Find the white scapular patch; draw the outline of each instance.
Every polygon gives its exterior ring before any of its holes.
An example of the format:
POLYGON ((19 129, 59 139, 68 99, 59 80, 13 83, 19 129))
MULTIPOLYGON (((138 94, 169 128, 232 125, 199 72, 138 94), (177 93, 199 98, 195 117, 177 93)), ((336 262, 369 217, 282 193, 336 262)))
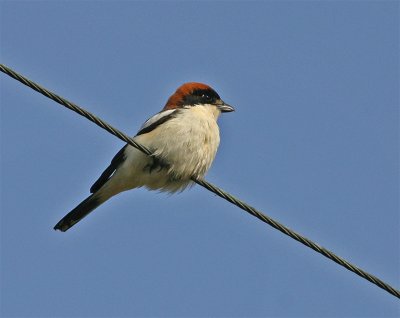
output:
POLYGON ((146 128, 156 122, 162 118, 171 114, 177 110, 175 109, 170 109, 172 110, 168 110, 162 111, 156 114, 144 122, 144 124, 140 127, 139 131, 140 131, 146 128))

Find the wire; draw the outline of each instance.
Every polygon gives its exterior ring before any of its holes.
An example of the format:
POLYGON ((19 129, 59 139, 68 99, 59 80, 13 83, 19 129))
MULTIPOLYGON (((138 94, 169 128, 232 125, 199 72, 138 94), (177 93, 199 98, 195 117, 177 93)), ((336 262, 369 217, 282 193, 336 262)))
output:
MULTIPOLYGON (((400 298, 400 291, 387 284, 375 276, 368 273, 338 256, 332 252, 274 220, 251 206, 210 183, 205 180, 192 177, 192 180, 220 197, 235 205, 264 222, 308 247, 321 254, 354 273, 383 289, 398 298, 400 298)), ((94 115, 75 104, 59 96, 44 88, 0 63, 0 71, 19 81, 29 87, 51 99, 86 118, 107 131, 148 155, 153 155, 149 149, 138 143, 120 131, 94 115)))

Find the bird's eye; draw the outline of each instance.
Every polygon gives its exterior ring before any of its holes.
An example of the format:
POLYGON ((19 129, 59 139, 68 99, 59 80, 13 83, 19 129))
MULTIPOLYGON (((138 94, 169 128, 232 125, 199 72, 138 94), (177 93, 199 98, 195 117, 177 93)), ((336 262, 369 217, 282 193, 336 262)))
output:
POLYGON ((206 99, 204 100, 210 101, 211 99, 211 97, 210 96, 206 94, 202 94, 201 98, 206 99))

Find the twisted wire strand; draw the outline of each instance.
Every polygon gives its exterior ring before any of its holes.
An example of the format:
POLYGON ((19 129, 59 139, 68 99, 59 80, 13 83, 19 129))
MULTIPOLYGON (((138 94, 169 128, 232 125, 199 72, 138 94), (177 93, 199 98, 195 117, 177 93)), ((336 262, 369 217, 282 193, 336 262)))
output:
MULTIPOLYGON (((326 257, 379 287, 398 298, 400 298, 400 291, 391 286, 375 276, 368 273, 323 247, 317 244, 305 237, 299 234, 264 214, 253 207, 205 180, 192 177, 191 179, 198 184, 222 198, 233 204, 276 229, 292 238, 326 257)), ((44 88, 0 63, 0 71, 19 81, 29 87, 51 99, 86 118, 115 136, 124 141, 148 155, 152 155, 152 152, 144 146, 136 142, 131 138, 94 115, 71 102, 44 88)))

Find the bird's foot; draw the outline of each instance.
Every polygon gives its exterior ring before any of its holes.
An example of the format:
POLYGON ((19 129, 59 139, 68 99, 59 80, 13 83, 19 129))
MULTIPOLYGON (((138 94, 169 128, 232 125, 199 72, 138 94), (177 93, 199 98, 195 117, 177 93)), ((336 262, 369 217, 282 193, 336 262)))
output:
POLYGON ((171 166, 165 162, 161 159, 155 156, 156 155, 151 155, 152 162, 148 164, 144 167, 144 170, 146 170, 150 173, 152 173, 155 169, 155 172, 159 172, 163 169, 167 169, 171 166))

